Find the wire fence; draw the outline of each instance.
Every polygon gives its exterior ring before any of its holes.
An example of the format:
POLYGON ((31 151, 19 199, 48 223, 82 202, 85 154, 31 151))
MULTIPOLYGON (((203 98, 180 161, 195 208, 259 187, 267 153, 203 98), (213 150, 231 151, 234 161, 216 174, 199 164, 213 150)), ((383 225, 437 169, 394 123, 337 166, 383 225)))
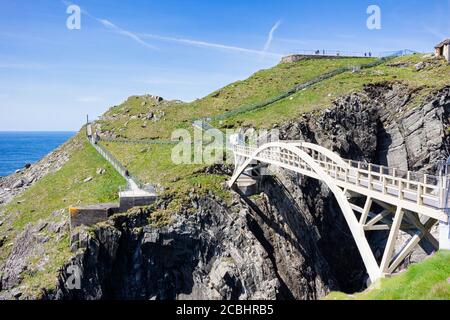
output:
POLYGON ((420 53, 415 51, 407 49, 403 50, 391 51, 382 51, 376 52, 368 51, 362 52, 364 51, 356 51, 334 50, 326 50, 320 49, 322 50, 300 50, 295 52, 291 52, 286 55, 291 56, 299 55, 319 57, 336 57, 353 58, 351 57, 360 58, 371 58, 369 57, 379 58, 388 57, 393 55, 397 56, 401 56, 411 54, 415 54, 420 53))
POLYGON ((159 145, 175 145, 179 143, 179 141, 171 140, 164 140, 144 139, 136 139, 116 138, 111 138, 99 137, 99 141, 110 142, 128 144, 138 144, 159 145))
POLYGON ((199 120, 216 121, 220 121, 238 115, 266 107, 274 103, 284 99, 300 91, 310 87, 318 83, 346 72, 372 68, 383 64, 389 60, 404 54, 404 50, 401 51, 393 52, 388 56, 380 58, 373 62, 356 66, 349 66, 338 68, 329 72, 316 77, 309 81, 296 86, 285 92, 279 95, 263 101, 251 104, 245 105, 225 113, 207 118, 199 119, 195 119, 194 122, 199 120))
POLYGON ((99 141, 95 141, 88 136, 88 140, 90 143, 103 158, 108 161, 119 174, 126 179, 127 183, 127 187, 120 187, 118 191, 124 191, 132 189, 129 179, 139 188, 145 190, 148 186, 141 181, 126 168, 115 156, 104 147, 98 143, 99 141))

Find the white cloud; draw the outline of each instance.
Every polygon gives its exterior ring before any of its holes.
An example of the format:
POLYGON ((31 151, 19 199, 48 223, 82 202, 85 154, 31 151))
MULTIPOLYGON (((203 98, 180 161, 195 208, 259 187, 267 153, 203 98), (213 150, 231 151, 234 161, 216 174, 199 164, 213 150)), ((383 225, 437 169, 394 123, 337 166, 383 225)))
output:
MULTIPOLYGON (((151 49, 157 49, 156 47, 143 40, 145 38, 179 43, 186 45, 199 47, 216 49, 251 54, 255 54, 264 56, 266 55, 278 59, 282 57, 281 54, 264 51, 249 49, 241 47, 227 45, 203 41, 188 39, 184 38, 170 37, 151 34, 142 34, 134 33, 119 27, 112 22, 106 19, 101 19, 89 14, 86 10, 82 9, 81 12, 87 16, 99 22, 105 27, 114 31, 119 34, 130 38, 140 44, 151 49)), ((272 40, 273 34, 281 22, 282 21, 278 21, 269 34, 269 46, 272 40)), ((62 3, 66 5, 72 5, 72 3, 66 0, 62 0, 62 3)))
MULTIPOLYGON (((141 34, 141 38, 149 38, 163 41, 174 42, 190 46, 202 47, 207 48, 223 50, 243 53, 250 54, 264 55, 263 51, 234 46, 226 45, 217 43, 202 41, 183 38, 172 37, 162 36, 151 34, 141 34)), ((275 58, 280 58, 281 54, 268 52, 267 55, 271 56, 275 58)))
POLYGON ((157 49, 156 47, 148 43, 143 40, 136 34, 132 32, 123 29, 119 27, 110 21, 105 19, 101 19, 95 18, 100 23, 107 28, 108 28, 119 34, 127 37, 144 46, 151 49, 157 49))
POLYGON ((272 27, 270 31, 266 42, 264 46, 263 50, 264 56, 266 53, 269 49, 272 43, 274 34, 277 29, 278 29, 281 24, 281 20, 277 22, 276 22, 274 26, 272 27))
MULTIPOLYGON (((87 10, 83 9, 81 9, 82 14, 83 14, 100 23, 105 27, 112 30, 118 34, 127 37, 144 46, 150 49, 157 49, 156 47, 148 43, 143 40, 136 34, 130 31, 121 28, 110 21, 106 19, 101 19, 94 16, 90 14, 87 10)), ((69 6, 74 4, 70 2, 65 0, 60 1, 65 5, 69 6)))

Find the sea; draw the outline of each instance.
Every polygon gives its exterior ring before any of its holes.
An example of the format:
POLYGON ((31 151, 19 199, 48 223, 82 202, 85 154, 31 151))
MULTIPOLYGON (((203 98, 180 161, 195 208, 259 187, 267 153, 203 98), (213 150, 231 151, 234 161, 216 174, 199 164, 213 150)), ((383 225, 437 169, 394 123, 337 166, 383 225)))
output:
POLYGON ((75 132, 0 132, 0 177, 9 175, 22 168, 27 164, 32 164, 40 160, 56 148, 64 143, 77 133, 75 132))

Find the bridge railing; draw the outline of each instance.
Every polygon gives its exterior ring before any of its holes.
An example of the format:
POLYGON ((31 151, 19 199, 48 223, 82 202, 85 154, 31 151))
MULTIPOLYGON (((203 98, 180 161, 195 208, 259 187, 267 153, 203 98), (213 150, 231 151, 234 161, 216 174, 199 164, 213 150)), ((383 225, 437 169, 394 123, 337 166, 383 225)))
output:
POLYGON ((286 53, 287 56, 297 55, 314 56, 321 57, 319 56, 332 57, 358 57, 362 58, 367 57, 367 58, 372 57, 376 57, 380 58, 394 55, 397 56, 409 55, 407 54, 418 53, 409 49, 393 51, 374 52, 369 50, 364 52, 358 51, 334 50, 321 50, 300 50, 293 52, 286 53))
POLYGON ((423 183, 427 185, 438 186, 440 185, 440 177, 438 176, 423 173, 419 172, 414 172, 402 170, 396 168, 379 165, 363 162, 354 161, 350 160, 346 160, 351 167, 360 169, 375 173, 379 173, 384 175, 391 176, 398 178, 405 179, 411 182, 418 182, 423 183))
MULTIPOLYGON (((446 195, 447 185, 447 178, 444 176, 436 176, 420 173, 404 171, 393 168, 362 162, 348 160, 344 160, 349 166, 344 166, 336 163, 326 157, 322 154, 313 150, 308 150, 309 155, 318 163, 325 173, 341 183, 378 192, 386 196, 395 197, 399 199, 430 207, 434 209, 443 209, 447 207, 446 195)), ((257 158, 269 162, 303 170, 305 172, 310 172, 314 176, 313 171, 301 158, 291 151, 283 148, 282 146, 275 146, 264 150, 258 154, 257 158)), ((234 152, 247 157, 251 157, 258 149, 256 146, 238 145, 234 147, 234 152)))

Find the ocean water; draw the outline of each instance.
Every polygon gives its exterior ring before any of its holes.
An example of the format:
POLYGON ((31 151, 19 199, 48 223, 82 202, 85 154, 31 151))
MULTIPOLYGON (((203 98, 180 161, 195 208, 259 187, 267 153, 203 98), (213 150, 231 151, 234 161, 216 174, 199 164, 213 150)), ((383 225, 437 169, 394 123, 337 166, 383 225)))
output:
POLYGON ((0 176, 6 176, 24 167, 28 163, 32 164, 38 161, 70 138, 75 135, 75 132, 0 132, 0 176))

